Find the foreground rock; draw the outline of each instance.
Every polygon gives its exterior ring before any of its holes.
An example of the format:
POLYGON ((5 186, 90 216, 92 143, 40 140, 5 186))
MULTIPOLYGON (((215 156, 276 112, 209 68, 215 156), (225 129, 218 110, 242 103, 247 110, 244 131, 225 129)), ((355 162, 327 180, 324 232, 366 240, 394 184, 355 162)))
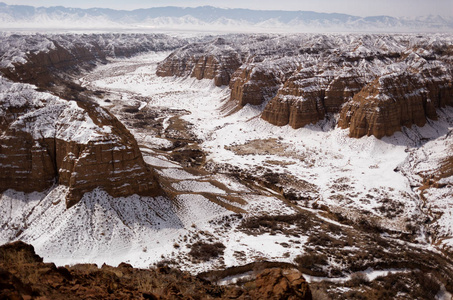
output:
POLYGON ((0 299, 28 299, 32 298, 71 299, 85 299, 89 298, 104 299, 307 299, 312 299, 308 285, 299 272, 295 271, 290 272, 279 269, 266 269, 256 277, 254 284, 246 288, 237 285, 217 286, 188 274, 164 266, 154 269, 134 269, 130 265, 123 263, 116 267, 112 267, 104 265, 100 269, 95 265, 76 265, 69 267, 57 267, 52 263, 43 263, 42 258, 36 255, 33 247, 20 241, 0 247, 0 299))
POLYGON ((312 299, 311 294, 307 283, 299 271, 293 270, 284 270, 277 268, 272 269, 267 269, 256 276, 256 284, 257 288, 255 294, 257 298, 261 297, 271 299, 312 299))
POLYGON ((0 85, 2 89, 0 96, 1 109, 0 114, 0 192, 10 189, 27 192, 43 191, 58 183, 70 187, 66 200, 67 207, 72 206, 80 200, 84 193, 100 187, 116 198, 134 194, 154 196, 161 192, 153 173, 144 162, 135 139, 125 127, 113 116, 105 110, 89 102, 67 101, 46 93, 36 91, 32 85, 13 83, 0 77, 0 85))

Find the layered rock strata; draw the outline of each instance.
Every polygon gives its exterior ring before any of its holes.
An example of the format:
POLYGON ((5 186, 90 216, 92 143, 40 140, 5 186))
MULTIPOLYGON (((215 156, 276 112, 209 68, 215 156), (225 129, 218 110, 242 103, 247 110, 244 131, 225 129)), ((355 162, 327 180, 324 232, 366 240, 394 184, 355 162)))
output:
POLYGON ((283 87, 279 91, 276 97, 272 99, 263 111, 262 118, 275 125, 279 126, 283 126, 288 124, 294 128, 299 128, 311 123, 315 123, 324 118, 325 113, 324 102, 326 81, 324 77, 315 76, 316 71, 312 68, 306 68, 288 79, 283 87))
POLYGON ((328 115, 340 114, 338 126, 342 128, 349 128, 351 137, 360 137, 366 135, 373 135, 379 138, 399 131, 404 126, 409 127, 413 125, 423 126, 428 119, 437 120, 436 110, 453 103, 452 89, 453 71, 451 45, 451 39, 446 36, 437 36, 433 42, 428 36, 394 35, 305 35, 283 37, 263 35, 258 37, 250 35, 246 44, 244 36, 236 37, 225 37, 220 48, 213 42, 189 45, 175 52, 163 62, 158 71, 159 76, 189 76, 200 78, 215 78, 221 60, 230 57, 232 52, 239 58, 234 62, 242 65, 230 76, 229 85, 231 90, 230 99, 237 102, 240 106, 266 104, 261 117, 272 124, 280 126, 288 125, 298 128, 321 121, 328 115), (216 58, 206 59, 212 56, 216 58))
POLYGON ((269 70, 246 65, 245 67, 238 70, 233 74, 232 79, 229 84, 231 91, 230 99, 238 101, 240 106, 244 106, 247 104, 256 105, 260 105, 268 99, 273 97, 279 89, 281 82, 277 76, 269 70))
POLYGON ((0 97, 1 108, 0 115, 0 193, 8 188, 26 192, 43 191, 58 183, 69 187, 66 203, 68 207, 77 203, 85 193, 99 187, 116 197, 136 194, 153 196, 159 194, 160 190, 153 173, 144 162, 135 139, 125 127, 112 115, 93 103, 62 100, 47 93, 38 92, 30 85, 11 82, 0 77, 1 92, 0 97))
POLYGON ((0 246, 0 299, 7 299, 87 299, 91 298, 100 299, 243 299, 289 299, 312 300, 312 295, 309 285, 299 271, 274 268, 261 271, 245 285, 241 284, 218 285, 164 265, 157 268, 137 269, 126 263, 120 263, 116 268, 105 264, 100 268, 93 264, 81 264, 63 267, 56 267, 54 263, 44 263, 42 258, 36 254, 33 246, 18 241, 13 243, 0 246))
POLYGON ((253 105, 260 105, 273 98, 286 80, 293 72, 299 68, 299 64, 297 60, 293 61, 284 59, 278 59, 271 62, 255 62, 242 65, 232 76, 229 86, 231 90, 230 99, 232 101, 237 101, 241 107, 248 104, 253 105))
POLYGON ((72 76, 84 71, 93 69, 98 64, 105 64, 109 58, 127 57, 152 51, 164 51, 173 50, 184 45, 186 41, 160 34, 66 34, 44 35, 39 34, 31 35, 6 35, 1 37, 0 52, 0 71, 6 77, 16 82, 30 83, 68 99, 80 98, 78 94, 84 90, 69 80, 72 76))
POLYGON ((215 42, 208 44, 201 43, 188 47, 184 47, 174 52, 161 63, 157 69, 156 74, 163 77, 170 76, 186 77, 187 76, 194 77, 198 79, 213 79, 216 86, 228 85, 232 74, 240 66, 242 62, 240 54, 229 46, 225 42, 222 38, 218 38, 215 42))
POLYGON ((449 105, 453 105, 453 86, 447 76, 437 77, 438 74, 426 70, 422 70, 415 73, 408 72, 400 73, 393 73, 376 79, 365 87, 350 101, 342 108, 338 125, 342 128, 350 128, 350 137, 374 136, 378 138, 391 135, 403 127, 409 127, 413 125, 424 126, 428 118, 435 120, 437 119, 436 109, 449 105))

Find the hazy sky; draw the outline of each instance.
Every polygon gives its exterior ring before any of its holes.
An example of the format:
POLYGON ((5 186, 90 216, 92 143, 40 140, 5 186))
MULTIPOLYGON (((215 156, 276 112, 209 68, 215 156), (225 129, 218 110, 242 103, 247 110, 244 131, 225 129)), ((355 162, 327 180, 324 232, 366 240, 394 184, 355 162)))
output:
POLYGON ((397 17, 404 16, 436 15, 449 16, 453 16, 453 0, 348 0, 249 0, 182 0, 101 0, 0 0, 2 2, 13 5, 52 6, 60 6, 86 8, 97 7, 131 10, 141 8, 146 8, 164 6, 172 6, 191 7, 208 5, 225 8, 243 8, 273 10, 302 10, 322 12, 336 12, 362 16, 388 15, 397 17))

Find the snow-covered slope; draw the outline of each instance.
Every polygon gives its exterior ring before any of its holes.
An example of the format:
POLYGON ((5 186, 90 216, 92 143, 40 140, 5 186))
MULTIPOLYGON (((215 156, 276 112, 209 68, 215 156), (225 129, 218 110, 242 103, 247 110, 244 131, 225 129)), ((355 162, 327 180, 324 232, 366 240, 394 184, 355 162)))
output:
POLYGON ((452 31, 453 23, 451 19, 434 16, 412 19, 385 16, 361 17, 334 13, 330 14, 305 11, 267 11, 240 9, 224 9, 207 6, 194 8, 164 7, 126 11, 96 8, 88 9, 81 9, 61 7, 40 7, 7 5, 0 2, 0 23, 3 28, 94 28, 127 28, 144 29, 148 28, 191 30, 212 31, 235 32, 270 32, 345 31, 377 31, 381 32, 410 31, 452 31))
MULTIPOLYGON (((178 48, 188 43, 182 39, 161 34, 119 34, 114 33, 92 34, 48 34, 28 33, 16 34, 9 32, 0 32, 0 40, 2 41, 0 45, 0 68, 13 68, 15 64, 26 64, 31 58, 40 53, 48 53, 54 50, 63 49, 68 52, 75 59, 85 56, 89 56, 92 64, 97 59, 101 59, 117 57, 129 57, 136 54, 151 51, 166 51, 178 48)), ((60 64, 65 57, 52 57, 50 63, 60 64)), ((81 62, 73 61, 76 66, 87 62, 81 62)), ((49 63, 41 57, 41 64, 49 63)))

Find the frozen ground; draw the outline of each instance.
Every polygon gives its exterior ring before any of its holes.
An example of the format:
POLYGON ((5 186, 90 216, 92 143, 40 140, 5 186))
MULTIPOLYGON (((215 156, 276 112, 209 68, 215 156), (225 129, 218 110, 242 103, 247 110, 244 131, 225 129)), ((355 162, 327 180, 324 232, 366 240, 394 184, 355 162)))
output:
MULTIPOLYGON (((295 225, 287 225, 291 233, 279 230, 252 234, 242 228, 238 211, 246 217, 273 215, 291 215, 305 211, 317 217, 317 228, 324 226, 337 227, 346 232, 351 228, 330 218, 324 211, 316 209, 324 205, 355 220, 365 216, 385 228, 405 233, 408 224, 415 220, 422 220, 432 212, 445 212, 440 218, 421 226, 417 234, 420 248, 429 249, 431 244, 451 245, 453 204, 451 183, 446 189, 425 192, 426 201, 422 202, 417 185, 421 181, 418 171, 432 168, 453 145, 453 137, 444 134, 453 129, 452 110, 446 110, 439 120, 421 128, 414 127, 381 140, 371 137, 350 140, 347 131, 334 128, 331 122, 323 122, 297 130, 270 125, 260 118, 261 107, 247 106, 238 112, 229 100, 229 88, 216 86, 210 81, 191 78, 162 78, 155 75, 156 65, 169 53, 153 53, 126 60, 115 60, 80 79, 81 83, 90 89, 103 91, 105 95, 97 100, 124 122, 139 142, 145 161, 155 169, 172 200, 161 198, 131 197, 114 199, 102 191, 94 191, 85 195, 81 202, 66 211, 64 205, 65 188, 57 187, 47 193, 26 194, 9 191, 2 195, 0 243, 19 238, 34 245, 38 254, 61 265, 85 262, 116 264, 124 261, 139 267, 147 267, 162 260, 170 261, 182 268, 195 272, 265 260, 293 262, 304 250, 312 233, 296 230, 295 225), (231 170, 257 178, 276 175, 301 194, 303 200, 286 199, 279 193, 251 180, 243 181, 231 176, 231 170), (220 242, 225 246, 224 255, 219 259, 194 263, 188 254, 191 246, 198 241, 211 243, 220 242), (201 161, 207 170, 194 167, 193 160, 186 163, 174 159, 178 149, 200 150, 205 154, 201 161), (185 147, 171 150, 177 139, 184 140, 185 147), (430 158, 415 166, 411 163, 428 153, 430 158), (434 230, 440 235, 427 237, 426 232, 434 230), (139 115, 142 122, 140 127, 133 119, 139 115)), ((346 246, 347 251, 358 251, 356 247, 346 246)), ((331 260, 329 264, 341 267, 339 262, 331 260)), ((345 234, 337 234, 335 238, 344 239, 345 234)))
MULTIPOLYGON (((440 143, 436 142, 439 136, 443 136, 452 129, 451 110, 446 109, 438 122, 431 122, 423 128, 413 127, 381 140, 371 137, 366 137, 359 139, 349 139, 347 130, 333 128, 331 123, 323 122, 296 130, 288 126, 278 127, 271 125, 260 118, 261 107, 247 106, 236 113, 229 113, 229 89, 216 87, 208 80, 199 81, 192 78, 160 78, 155 75, 156 64, 163 56, 150 55, 120 62, 100 68, 82 80, 93 88, 104 89, 116 94, 119 99, 132 105, 139 105, 140 109, 151 107, 163 107, 189 112, 180 117, 192 125, 191 130, 201 142, 200 146, 207 154, 206 161, 219 166, 226 165, 259 172, 270 169, 273 173, 289 175, 298 180, 309 182, 312 186, 310 192, 317 194, 310 201, 352 211, 367 211, 390 227, 401 230, 406 225, 406 221, 419 215, 422 204, 419 198, 418 191, 413 189, 413 182, 416 172, 409 171, 405 172, 398 171, 405 163, 427 147, 442 154, 453 143, 451 137, 440 143), (438 147, 432 147, 430 143, 420 148, 421 141, 432 140, 438 147), (385 206, 394 207, 394 214, 385 210, 385 206), (135 67, 124 71, 126 65, 135 67), (408 172, 413 174, 408 180, 408 172), (116 72, 121 68, 122 72, 116 72)), ((140 141, 140 133, 135 135, 140 141)))

